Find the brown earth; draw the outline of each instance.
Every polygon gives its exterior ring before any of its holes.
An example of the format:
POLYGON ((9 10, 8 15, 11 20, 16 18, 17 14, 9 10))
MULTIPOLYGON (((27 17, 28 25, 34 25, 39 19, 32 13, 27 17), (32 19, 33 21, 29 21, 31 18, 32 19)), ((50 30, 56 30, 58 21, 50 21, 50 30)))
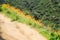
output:
POLYGON ((48 40, 40 34, 34 29, 29 27, 30 26, 22 23, 16 22, 11 22, 10 19, 2 14, 0 14, 0 40, 2 40, 1 37, 6 40, 48 40))

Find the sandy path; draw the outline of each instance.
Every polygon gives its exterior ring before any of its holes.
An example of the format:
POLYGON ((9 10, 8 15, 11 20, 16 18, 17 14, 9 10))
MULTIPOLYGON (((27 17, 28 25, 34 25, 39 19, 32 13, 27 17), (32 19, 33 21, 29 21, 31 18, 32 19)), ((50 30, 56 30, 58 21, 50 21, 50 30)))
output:
MULTIPOLYGON (((5 40, 46 40, 46 38, 44 37, 35 30, 31 28, 30 29, 28 25, 17 22, 11 22, 10 19, 5 16, 1 14, 0 15, 0 37, 3 37, 5 40)), ((1 40, 1 38, 0 39, 1 40)))

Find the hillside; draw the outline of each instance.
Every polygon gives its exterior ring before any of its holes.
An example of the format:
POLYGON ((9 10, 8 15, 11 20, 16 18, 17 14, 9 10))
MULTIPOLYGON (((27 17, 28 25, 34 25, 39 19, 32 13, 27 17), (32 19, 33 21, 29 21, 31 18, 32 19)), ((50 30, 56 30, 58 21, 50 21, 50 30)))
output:
MULTIPOLYGON (((17 21, 24 24, 29 25, 29 27, 35 29, 37 31, 39 31, 37 32, 41 34, 49 40, 60 40, 60 35, 56 32, 54 30, 50 30, 52 29, 48 26, 44 25, 41 21, 42 20, 37 19, 39 20, 35 20, 33 16, 28 15, 23 11, 21 11, 21 10, 9 5, 10 4, 4 4, 0 5, 0 14, 4 14, 6 16, 11 19, 11 22, 17 21)), ((21 25, 22 25, 22 24, 21 23, 21 25)), ((32 31, 33 31, 33 30, 32 29, 32 31)), ((39 38, 39 40, 40 40, 40 39, 39 38)))

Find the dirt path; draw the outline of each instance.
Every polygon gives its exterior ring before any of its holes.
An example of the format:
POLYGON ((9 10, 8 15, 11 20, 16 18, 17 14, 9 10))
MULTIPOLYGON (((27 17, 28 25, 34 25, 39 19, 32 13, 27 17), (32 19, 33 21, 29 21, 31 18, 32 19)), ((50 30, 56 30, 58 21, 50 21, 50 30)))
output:
MULTIPOLYGON (((10 19, 5 16, 1 14, 0 15, 0 37, 3 37, 5 40, 46 40, 46 38, 44 37, 35 30, 31 28, 30 29, 28 25, 17 22, 11 22, 10 19)), ((1 38, 0 39, 1 40, 1 38)))

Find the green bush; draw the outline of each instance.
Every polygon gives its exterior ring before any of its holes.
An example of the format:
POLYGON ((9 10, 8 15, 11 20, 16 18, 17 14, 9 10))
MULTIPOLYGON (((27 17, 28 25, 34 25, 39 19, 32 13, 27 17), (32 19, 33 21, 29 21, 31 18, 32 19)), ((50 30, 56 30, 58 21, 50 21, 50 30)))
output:
MULTIPOLYGON (((42 23, 45 24, 47 26, 47 25, 50 25, 51 29, 54 30, 57 32, 59 27, 60 28, 59 24, 60 25, 60 1, 59 0, 33 0, 31 1, 31 0, 27 0, 25 1, 25 0, 5 0, 5 1, 7 4, 9 4, 17 8, 22 9, 23 11, 26 11, 27 10, 28 11, 26 15, 30 14, 31 16, 34 16, 35 19, 37 20, 38 19, 42 20, 42 23)), ((2 11, 3 10, 5 13, 6 16, 10 17, 12 21, 17 21, 28 24, 39 31, 41 33, 46 36, 49 37, 49 40, 60 40, 60 35, 59 34, 55 34, 54 32, 50 33, 51 31, 49 29, 46 28, 44 29, 44 27, 43 28, 40 28, 40 25, 37 24, 34 21, 29 20, 29 19, 25 18, 21 15, 19 16, 17 15, 17 13, 11 11, 11 10, 7 9, 8 8, 0 7, 0 11, 2 11), (47 31, 47 30, 49 30, 47 31), (50 32, 49 31, 50 31, 50 32), (49 33, 50 33, 50 34, 49 33)))
POLYGON ((2 10, 1 5, 0 7, 0 13, 2 10))
POLYGON ((50 36, 49 40, 60 40, 60 35, 58 34, 51 33, 50 36))
MULTIPOLYGON (((0 3, 6 3, 9 4, 24 11, 24 12, 27 12, 26 15, 28 15, 28 14, 34 17, 37 21, 39 18, 40 20, 44 20, 44 21, 42 21, 44 25, 45 24, 47 26, 49 24, 52 26, 53 29, 54 25, 53 26, 50 23, 55 23, 56 25, 58 25, 59 28, 60 28, 60 26, 59 25, 60 25, 60 0, 33 0, 31 1, 31 0, 4 0, 2 1, 2 0, 0 1, 0 3), (47 21, 49 21, 47 22, 47 21), (27 11, 28 11, 28 12, 27 11), (59 25, 58 24, 59 24, 59 25)), ((3 10, 6 10, 4 7, 3 10)), ((30 25, 31 25, 31 24, 30 25)))

